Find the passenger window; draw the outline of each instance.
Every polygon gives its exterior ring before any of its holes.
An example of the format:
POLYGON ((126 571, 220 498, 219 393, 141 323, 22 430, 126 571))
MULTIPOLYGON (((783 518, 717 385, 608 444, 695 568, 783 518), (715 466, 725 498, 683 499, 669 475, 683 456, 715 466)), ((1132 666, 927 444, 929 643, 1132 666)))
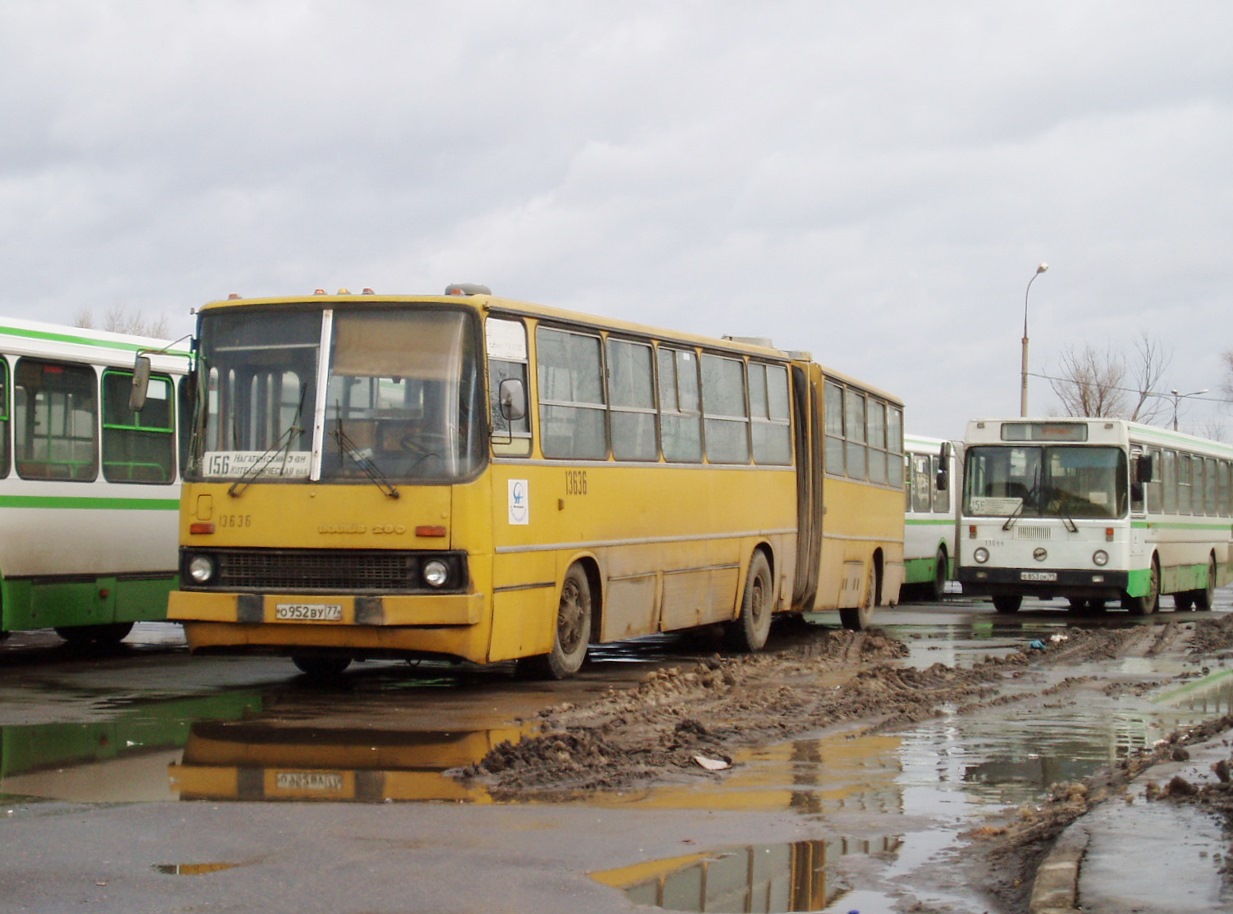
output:
POLYGON ((0 357, 0 478, 7 477, 10 471, 9 428, 10 411, 11 405, 9 375, 9 367, 7 361, 0 357))
POLYGON ((18 474, 23 478, 92 481, 98 476, 98 421, 95 372, 89 367, 22 358, 17 364, 15 374, 15 455, 18 474))
POLYGON ((750 452, 743 363, 738 360, 705 353, 702 358, 702 382, 705 450, 708 460, 713 463, 745 464, 749 462, 750 452))
POLYGON ((103 376, 103 476, 109 482, 147 484, 171 484, 175 478, 174 405, 172 380, 168 376, 152 375, 149 381, 145 405, 139 413, 129 409, 129 396, 132 385, 132 371, 106 370, 103 376))
POLYGON ((863 480, 867 478, 867 451, 865 442, 866 402, 864 395, 849 389, 846 393, 844 419, 844 427, 846 443, 845 450, 845 460, 848 476, 854 479, 863 480))
POLYGON ((610 339, 608 345, 610 419, 612 430, 612 445, 614 457, 618 459, 648 461, 657 460, 659 452, 655 429, 656 415, 654 397, 652 349, 646 344, 610 339))
POLYGON ((603 459, 607 457, 606 412, 604 400, 600 339, 596 337, 541 327, 537 332, 539 398, 541 446, 545 457, 603 459))
POLYGON ((787 369, 782 366, 751 363, 749 367, 751 433, 754 462, 769 465, 787 465, 791 463, 791 442, 787 369))
POLYGON ((844 416, 844 389, 828 381, 825 385, 825 427, 826 431, 825 454, 825 471, 834 474, 845 475, 844 416))
POLYGON ((658 351, 661 437, 664 456, 667 461, 696 463, 701 461, 701 408, 697 356, 691 351, 660 347, 658 351))

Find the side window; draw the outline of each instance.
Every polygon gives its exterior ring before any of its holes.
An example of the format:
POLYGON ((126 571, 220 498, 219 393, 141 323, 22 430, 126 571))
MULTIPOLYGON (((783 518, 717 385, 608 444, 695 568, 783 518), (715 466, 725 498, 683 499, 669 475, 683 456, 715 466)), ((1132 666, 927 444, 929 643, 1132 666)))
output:
POLYGON ((1218 489, 1218 515, 1227 517, 1230 513, 1230 497, 1229 478, 1230 466, 1227 461, 1219 461, 1217 465, 1218 469, 1217 481, 1218 489))
POLYGON ((835 384, 826 381, 825 388, 825 472, 840 475, 845 474, 844 425, 844 389, 835 384))
POLYGON ((103 477, 110 482, 153 484, 170 484, 175 480, 174 389, 170 377, 163 375, 151 375, 144 409, 135 413, 129 407, 129 395, 132 385, 132 371, 108 370, 103 373, 103 424, 102 429, 103 477))
POLYGON ((848 388, 845 400, 844 424, 846 436, 845 459, 848 477, 862 481, 867 478, 867 454, 865 430, 866 420, 866 400, 864 395, 848 388))
POLYGON ((537 330, 537 366, 541 447, 545 457, 604 459, 607 455, 606 421, 600 339, 593 336, 541 327, 537 330))
POLYGON ((1192 501, 1191 497, 1192 491, 1191 458, 1186 454, 1179 454, 1177 460, 1178 513, 1183 514, 1190 514, 1192 509, 1192 501))
MULTIPOLYGON (((902 410, 892 405, 888 410, 887 435, 889 457, 889 476, 888 483, 896 488, 903 485, 902 471, 903 467, 903 433, 902 410)), ((949 506, 949 496, 945 493, 940 493, 944 502, 949 506)))
POLYGON ((11 464, 11 457, 9 447, 9 437, 11 399, 10 395, 9 368, 6 360, 0 357, 0 478, 9 476, 11 464))
POLYGON ((1219 508, 1217 490, 1217 481, 1218 463, 1215 458, 1205 458, 1204 491, 1205 511, 1210 517, 1219 514, 1219 508))
POLYGON ((887 429, 886 412, 887 408, 885 403, 870 399, 868 407, 868 412, 869 478, 872 482, 885 484, 888 480, 887 447, 886 435, 887 429))
POLYGON ((925 513, 931 510, 931 470, 932 462, 929 455, 911 454, 912 470, 911 484, 912 498, 911 510, 917 513, 925 513))
POLYGON ((754 459, 757 463, 771 465, 787 465, 791 463, 791 436, 789 424, 788 371, 785 366, 750 363, 749 370, 751 432, 754 459))
POLYGON ((531 421, 529 412, 528 357, 526 330, 521 322, 489 317, 485 326, 488 363, 488 390, 492 436, 492 452, 497 455, 527 457, 531 452, 531 421), (506 418, 502 410, 502 397, 511 394, 521 387, 522 406, 528 410, 521 418, 506 418))
POLYGON ((701 461, 701 407, 697 356, 693 351, 659 347, 658 352, 661 438, 664 456, 667 461, 696 463, 701 461))
POLYGON ((740 360, 705 353, 702 357, 702 385, 706 458, 712 463, 746 464, 750 459, 744 366, 740 360))
POLYGON ((1177 492, 1177 456, 1175 451, 1165 450, 1162 455, 1163 512, 1167 514, 1176 514, 1178 499, 1177 492))
POLYGON ((15 460, 18 473, 22 478, 93 481, 98 475, 98 420, 95 371, 90 367, 31 359, 20 359, 15 370, 15 460))
POLYGON ((656 432, 652 348, 647 344, 608 339, 608 374, 610 415, 613 453, 616 459, 651 461, 658 459, 658 447, 656 432))

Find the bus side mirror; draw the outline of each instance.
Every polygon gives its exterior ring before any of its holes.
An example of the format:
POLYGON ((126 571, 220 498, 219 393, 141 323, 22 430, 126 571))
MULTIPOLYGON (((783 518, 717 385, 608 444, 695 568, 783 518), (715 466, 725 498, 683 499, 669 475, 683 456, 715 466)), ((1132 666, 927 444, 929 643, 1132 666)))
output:
POLYGON ((521 379, 513 378, 507 378, 500 382, 498 398, 500 413, 505 420, 510 422, 523 419, 527 413, 527 402, 526 391, 521 379))
POLYGON ((130 411, 138 412, 143 408, 146 400, 151 370, 151 363, 148 357, 139 353, 136 357, 134 364, 129 402, 130 411))
POLYGON ((1153 481, 1154 477, 1154 466, 1151 454, 1143 454, 1138 456, 1135 463, 1136 473, 1135 481, 1139 483, 1149 483, 1153 481))
POLYGON ((953 448, 951 442, 947 441, 942 444, 939 454, 939 463, 936 478, 936 489, 940 492, 944 492, 948 490, 949 484, 949 467, 953 452, 953 448))

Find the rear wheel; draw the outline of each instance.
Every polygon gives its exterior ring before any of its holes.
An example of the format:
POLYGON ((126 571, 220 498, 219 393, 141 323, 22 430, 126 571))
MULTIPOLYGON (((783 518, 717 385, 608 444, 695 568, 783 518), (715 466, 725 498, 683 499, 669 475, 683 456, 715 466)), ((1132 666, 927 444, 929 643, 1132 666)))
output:
POLYGON ((1000 595, 992 597, 992 601, 995 609, 998 613, 1011 614, 1018 612, 1022 602, 1022 596, 1018 595, 1000 595))
POLYGON ((1160 573, 1158 557, 1153 556, 1149 572, 1148 592, 1138 597, 1130 597, 1126 602, 1127 609, 1133 615, 1147 615, 1155 613, 1159 607, 1160 573))
POLYGON ((576 674, 585 660, 591 632, 592 603, 590 583, 584 568, 574 563, 566 574, 561 590, 553 649, 549 654, 519 659, 518 665, 519 673, 534 678, 560 680, 576 674))
POLYGON ((725 625, 725 640, 732 650, 750 653, 759 651, 766 643, 771 625, 774 597, 774 586, 771 571, 763 553, 755 552, 751 560, 746 582, 739 617, 725 625))
POLYGON ((134 623, 129 622, 54 628, 56 633, 68 643, 74 644, 115 645, 124 639, 132 630, 134 623))
POLYGON ((859 606, 840 609, 841 622, 844 628, 855 631, 863 630, 869 627, 872 621, 874 607, 876 600, 876 586, 877 582, 875 567, 871 561, 867 575, 865 592, 859 606))

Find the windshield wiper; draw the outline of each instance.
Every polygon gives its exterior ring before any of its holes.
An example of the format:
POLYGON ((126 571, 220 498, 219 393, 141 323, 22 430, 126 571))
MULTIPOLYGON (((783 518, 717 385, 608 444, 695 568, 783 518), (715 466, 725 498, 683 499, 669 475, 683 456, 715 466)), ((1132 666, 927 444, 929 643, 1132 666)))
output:
POLYGON ((370 480, 388 497, 396 499, 400 497, 400 493, 380 470, 372 459, 370 449, 359 449, 343 430, 342 420, 339 416, 333 435, 339 445, 340 451, 353 461, 370 480))
POLYGON ((1023 512, 1028 499, 1025 497, 1007 518, 1002 528, 1005 531, 1009 531, 1013 526, 1016 520, 1020 517, 1023 512))
POLYGON ((249 485, 251 479, 260 474, 273 463, 275 458, 282 454, 284 473, 294 437, 297 433, 301 434, 305 431, 299 424, 302 413, 307 387, 306 382, 302 385, 300 400, 291 424, 275 444, 268 449, 241 474, 240 478, 229 487, 228 494, 233 497, 238 497, 249 485))

